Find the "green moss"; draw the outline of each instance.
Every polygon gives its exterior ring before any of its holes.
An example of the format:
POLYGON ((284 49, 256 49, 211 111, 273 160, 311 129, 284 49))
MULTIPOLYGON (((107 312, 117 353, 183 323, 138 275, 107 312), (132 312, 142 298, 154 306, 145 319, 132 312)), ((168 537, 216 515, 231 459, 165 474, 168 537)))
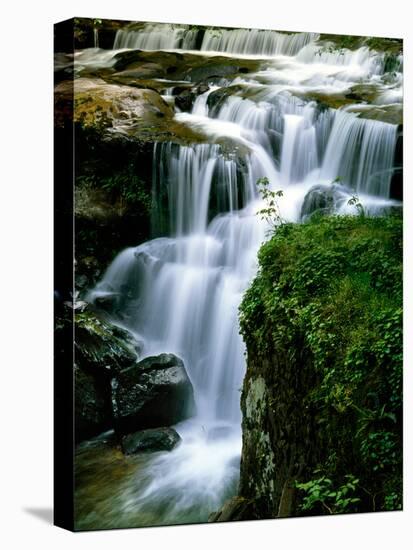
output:
POLYGON ((102 375, 107 371, 108 374, 112 374, 135 363, 137 359, 136 344, 129 332, 110 323, 109 321, 93 312, 87 311, 74 313, 74 328, 75 352, 76 362, 84 369, 102 375))
MULTIPOLYGON (((274 362, 276 357, 286 358, 291 368, 313 372, 317 382, 309 387, 302 399, 302 409, 312 411, 312 419, 317 423, 316 444, 320 453, 318 478, 324 476, 332 480, 332 487, 343 487, 349 474, 361 479, 352 502, 348 503, 347 511, 396 509, 401 508, 402 402, 402 221, 400 216, 373 218, 361 217, 316 217, 303 224, 283 224, 268 242, 263 245, 259 253, 260 271, 245 295, 240 308, 241 331, 248 347, 249 364, 274 362), (306 360, 295 361, 297 353, 306 360)), ((311 512, 326 513, 326 508, 320 505, 311 512)), ((282 401, 284 396, 270 394, 270 399, 282 401)), ((307 471, 301 482, 311 482, 311 476, 307 471)), ((247 379, 260 373, 247 372, 247 379)))
POLYGON ((373 50, 390 54, 400 54, 403 50, 403 41, 400 39, 377 37, 367 37, 352 35, 321 34, 319 40, 321 42, 332 43, 334 49, 343 49, 356 50, 363 46, 366 46, 373 50))

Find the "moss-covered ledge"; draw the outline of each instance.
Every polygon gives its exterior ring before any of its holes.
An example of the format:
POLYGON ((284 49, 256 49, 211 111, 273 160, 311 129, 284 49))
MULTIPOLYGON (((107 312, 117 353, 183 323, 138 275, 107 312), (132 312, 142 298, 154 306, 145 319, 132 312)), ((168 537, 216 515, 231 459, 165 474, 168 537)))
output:
POLYGON ((259 254, 260 271, 243 298, 240 310, 241 330, 247 346, 247 370, 242 393, 243 428, 243 445, 239 497, 255 501, 254 517, 269 517, 401 509, 402 502, 402 221, 400 216, 376 217, 314 217, 304 224, 284 224, 262 247, 259 254))

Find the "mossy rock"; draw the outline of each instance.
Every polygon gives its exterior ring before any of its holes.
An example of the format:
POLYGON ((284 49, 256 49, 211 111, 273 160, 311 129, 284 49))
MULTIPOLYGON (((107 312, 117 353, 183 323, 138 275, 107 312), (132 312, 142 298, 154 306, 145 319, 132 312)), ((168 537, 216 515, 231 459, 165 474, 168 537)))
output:
POLYGON ((371 37, 352 35, 321 34, 317 43, 327 48, 332 47, 337 50, 346 49, 353 51, 365 46, 375 51, 396 54, 402 53, 403 47, 403 41, 400 39, 377 37, 371 37))
POLYGON ((395 125, 399 125, 403 124, 403 108, 402 104, 382 105, 360 105, 356 104, 346 109, 350 112, 358 113, 360 119, 361 118, 371 120, 375 120, 395 125))
POLYGON ((137 360, 138 352, 137 343, 130 332, 112 324, 104 315, 89 310, 74 313, 74 330, 75 356, 77 365, 83 370, 108 379, 116 373, 135 364, 137 360))
POLYGON ((284 506, 283 495, 292 480, 311 485, 321 478, 328 479, 333 493, 346 485, 349 476, 357 480, 352 490, 355 500, 346 503, 345 512, 400 509, 402 501, 402 219, 401 213, 382 217, 352 216, 312 216, 306 223, 281 225, 259 251, 260 268, 256 278, 245 294, 240 309, 240 327, 247 346, 247 370, 241 400, 243 415, 243 447, 241 463, 240 496, 249 499, 260 498, 264 505, 259 517, 319 514, 340 510, 332 496, 325 496, 326 508, 318 501, 309 505, 303 488, 284 506))

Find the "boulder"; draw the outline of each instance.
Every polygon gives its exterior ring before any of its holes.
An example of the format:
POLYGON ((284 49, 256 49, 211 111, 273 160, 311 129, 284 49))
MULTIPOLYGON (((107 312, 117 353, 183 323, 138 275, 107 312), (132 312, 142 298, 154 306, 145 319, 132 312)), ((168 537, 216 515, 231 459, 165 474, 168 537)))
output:
POLYGON ((316 212, 328 215, 333 213, 340 204, 349 198, 348 195, 341 190, 339 185, 333 184, 319 184, 311 188, 306 195, 303 202, 301 210, 301 218, 306 219, 316 212))
POLYGON ((112 417, 110 403, 110 389, 104 380, 100 380, 95 376, 84 371, 75 364, 75 440, 78 442, 100 433, 110 427, 112 417))
POLYGON ((136 363, 139 351, 137 343, 130 332, 111 323, 103 316, 91 311, 86 311, 75 314, 75 352, 76 362, 82 370, 101 377, 106 377, 110 383, 110 377, 136 363))
POLYGON ((99 78, 79 78, 74 81, 62 81, 55 87, 55 97, 57 112, 56 122, 58 126, 64 124, 64 117, 69 111, 63 107, 74 99, 73 119, 84 128, 93 129, 105 137, 132 138, 140 128, 145 128, 152 125, 160 125, 164 119, 172 120, 174 112, 156 91, 111 83, 106 82, 99 78))
MULTIPOLYGON (((139 350, 137 343, 129 331, 116 326, 111 323, 103 316, 93 311, 88 307, 84 311, 74 310, 74 334, 75 356, 76 361, 74 375, 75 413, 75 438, 76 442, 92 437, 113 426, 113 422, 111 402, 111 378, 114 373, 132 365, 136 362, 139 350)), ((70 326, 69 320, 56 330, 68 330, 70 326)))
POLYGON ((179 435, 174 429, 166 427, 151 429, 144 430, 134 433, 122 437, 122 449, 125 454, 133 454, 143 452, 170 451, 177 446, 181 439, 179 435))
POLYGON ((100 78, 81 78, 74 80, 66 80, 58 84, 55 88, 55 127, 62 128, 68 124, 76 123, 77 127, 88 135, 92 135, 100 143, 111 142, 125 146, 131 143, 152 143, 162 141, 171 141, 182 144, 205 142, 207 138, 206 134, 174 119, 174 111, 155 89, 137 87, 137 79, 133 81, 133 86, 108 83, 100 78))
POLYGON ((200 85, 192 88, 188 88, 176 87, 173 92, 178 94, 175 97, 175 105, 182 111, 188 112, 191 111, 195 100, 197 96, 202 94, 208 91, 209 86, 204 84, 200 84, 200 85))
POLYGON ((191 416, 194 410, 193 389, 182 360, 172 354, 162 354, 155 357, 149 357, 118 373, 112 380, 112 405, 115 429, 120 434, 125 434, 148 428, 170 426, 191 416))
POLYGON ((209 82, 213 79, 220 79, 224 77, 232 77, 241 73, 256 72, 263 63, 259 60, 242 58, 238 58, 215 55, 215 56, 205 56, 189 53, 158 51, 151 51, 129 50, 119 52, 114 56, 115 62, 113 67, 116 72, 134 70, 142 66, 154 65, 158 65, 158 78, 166 73, 171 80, 180 81, 189 81, 193 83, 200 83, 209 82))

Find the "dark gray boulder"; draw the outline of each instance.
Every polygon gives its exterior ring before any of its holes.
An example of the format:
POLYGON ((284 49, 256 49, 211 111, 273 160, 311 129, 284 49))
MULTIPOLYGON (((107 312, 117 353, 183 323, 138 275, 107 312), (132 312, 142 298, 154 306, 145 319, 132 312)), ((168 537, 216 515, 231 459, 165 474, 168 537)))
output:
POLYGON ((148 428, 170 426, 191 416, 194 411, 193 389, 182 360, 172 354, 162 354, 155 357, 148 357, 132 366, 118 373, 112 380, 112 406, 115 429, 119 434, 125 434, 148 428))
POLYGON ((130 332, 111 323, 106 317, 95 312, 86 310, 75 314, 75 329, 74 333, 75 339, 75 353, 76 361, 81 369, 100 376, 106 375, 109 379, 113 374, 133 365, 137 360, 139 349, 139 345, 130 332))
POLYGON ((176 87, 174 91, 176 95, 175 96, 175 104, 181 111, 190 112, 192 109, 195 101, 198 96, 208 91, 210 86, 202 83, 195 87, 189 88, 176 87))
POLYGON ((163 428, 148 429, 124 436, 121 441, 122 449, 125 454, 132 454, 144 452, 170 451, 177 446, 181 439, 178 433, 174 429, 167 427, 161 427, 163 428))
MULTIPOLYGON (((111 379, 114 374, 136 363, 139 351, 137 343, 130 332, 113 324, 104 316, 87 308, 83 311, 78 310, 75 303, 74 317, 75 375, 74 382, 75 404, 75 437, 76 443, 88 438, 92 437, 113 426, 111 399, 111 379)), ((67 321, 57 328, 57 332, 64 330, 71 330, 71 323, 67 321)))
POLYGON ((342 203, 350 198, 347 193, 344 192, 338 184, 319 184, 311 188, 306 195, 303 202, 301 212, 301 218, 305 220, 306 219, 316 212, 326 215, 332 214, 342 203))
POLYGON ((105 380, 100 380, 95 376, 82 370, 75 364, 75 437, 76 443, 100 433, 112 425, 112 416, 110 404, 110 392, 105 380))

